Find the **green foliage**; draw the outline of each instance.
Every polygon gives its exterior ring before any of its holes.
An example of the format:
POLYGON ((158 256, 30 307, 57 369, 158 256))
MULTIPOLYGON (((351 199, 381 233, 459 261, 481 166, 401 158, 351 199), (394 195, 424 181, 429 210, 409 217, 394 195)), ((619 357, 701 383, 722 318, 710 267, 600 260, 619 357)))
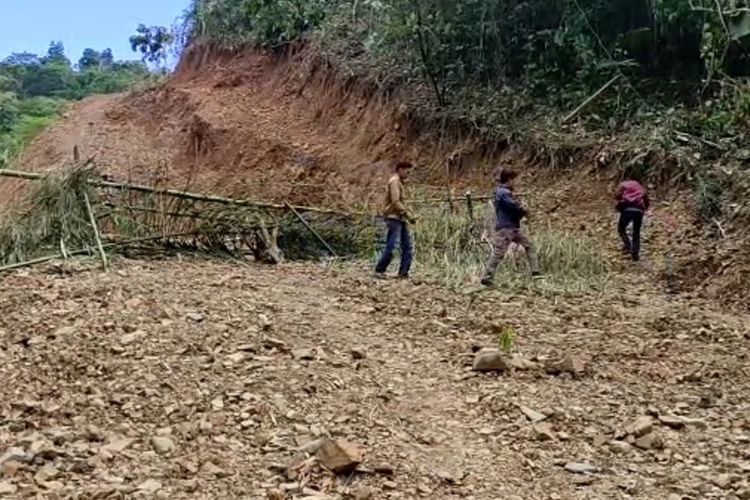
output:
POLYGON ((17 120, 19 112, 18 104, 18 100, 15 94, 8 92, 4 92, 0 91, 0 134, 5 134, 10 131, 17 120))
POLYGON ((498 335, 498 348, 502 351, 507 355, 511 354, 514 346, 517 335, 513 329, 507 325, 503 325, 499 334, 498 335))
POLYGON ((147 61, 154 64, 160 65, 165 63, 170 45, 174 42, 175 36, 168 28, 160 26, 154 26, 148 27, 141 23, 137 28, 135 34, 131 36, 129 40, 133 51, 141 53, 143 61, 147 61))
POLYGON ((258 45, 266 47, 275 48, 295 39, 307 31, 320 27, 327 14, 340 2, 321 0, 195 0, 187 15, 187 21, 191 30, 191 39, 200 39, 215 43, 227 49, 234 50, 250 45, 258 45))
POLYGON ((712 175, 705 175, 698 178, 696 186, 696 195, 698 207, 698 212, 705 221, 710 221, 720 216, 722 212, 722 201, 724 194, 724 188, 720 180, 712 175))
POLYGON ((134 62, 115 62, 109 48, 101 52, 86 48, 78 66, 80 71, 73 71, 61 42, 52 42, 46 56, 41 58, 32 53, 15 53, 0 62, 0 168, 2 168, 19 153, 27 142, 55 119, 69 100, 80 99, 92 94, 123 91, 140 81, 145 81, 151 76, 145 64, 134 62))

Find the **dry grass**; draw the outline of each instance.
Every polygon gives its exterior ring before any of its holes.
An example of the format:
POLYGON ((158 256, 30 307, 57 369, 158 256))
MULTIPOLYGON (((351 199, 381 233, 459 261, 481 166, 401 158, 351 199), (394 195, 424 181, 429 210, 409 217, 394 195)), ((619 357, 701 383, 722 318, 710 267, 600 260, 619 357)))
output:
POLYGON ((0 262, 7 264, 19 262, 45 254, 61 252, 61 248, 78 250, 94 244, 94 235, 84 200, 84 192, 92 196, 91 189, 87 182, 90 172, 87 168, 77 167, 70 170, 54 173, 34 184, 14 210, 4 213, 0 221, 0 262))
MULTIPOLYGON (((457 289, 477 284, 490 252, 490 242, 492 213, 490 206, 474 220, 470 220, 466 213, 450 213, 445 206, 425 206, 417 211, 417 222, 413 228, 415 244, 415 266, 423 273, 437 279, 450 288, 457 289)), ((604 289, 609 281, 609 269, 607 260, 594 242, 582 236, 548 227, 531 227, 528 231, 536 249, 545 280, 531 280, 529 266, 521 249, 512 249, 498 270, 495 281, 498 287, 515 291, 525 290, 541 292, 578 292, 604 289)))

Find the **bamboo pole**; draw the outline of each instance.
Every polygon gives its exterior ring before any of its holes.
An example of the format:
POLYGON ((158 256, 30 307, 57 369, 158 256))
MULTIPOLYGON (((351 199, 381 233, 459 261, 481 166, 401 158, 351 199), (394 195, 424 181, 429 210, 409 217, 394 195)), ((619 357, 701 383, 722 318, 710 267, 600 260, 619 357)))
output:
POLYGON ((301 215, 296 209, 287 203, 286 205, 307 229, 320 241, 330 254, 334 257, 339 257, 336 253, 330 246, 308 223, 301 215))
POLYGON ((106 254, 103 247, 96 218, 87 193, 84 191, 84 199, 89 217, 93 230, 96 242, 102 263, 103 270, 107 270, 108 266, 106 254))
POLYGON ((612 86, 615 82, 621 78, 622 74, 618 74, 609 81, 596 92, 585 100, 579 106, 566 116, 563 118, 562 123, 566 123, 574 118, 584 109, 592 102, 612 86))
MULTIPOLYGON (((90 248, 66 252, 67 257, 60 253, 17 263, 10 264, 0 267, 0 273, 21 268, 27 267, 63 258, 68 258, 73 256, 89 254, 90 248)), ((144 237, 104 244, 102 248, 111 248, 125 246, 136 243, 140 243, 170 238, 189 236, 197 233, 194 232, 187 232, 185 233, 180 233, 164 235, 160 235, 144 237)))
MULTIPOLYGON (((172 196, 177 198, 223 204, 243 207, 262 208, 276 210, 283 210, 288 209, 287 204, 280 204, 234 199, 219 196, 188 192, 171 189, 156 188, 148 186, 135 184, 129 184, 106 181, 89 180, 88 184, 94 187, 109 188, 121 191, 132 191, 160 195, 172 196)), ((303 206, 289 206, 300 212, 306 212, 350 217, 356 215, 368 215, 363 213, 352 212, 303 206)), ((0 170, 0 176, 36 181, 45 178, 45 174, 8 170, 0 170)))

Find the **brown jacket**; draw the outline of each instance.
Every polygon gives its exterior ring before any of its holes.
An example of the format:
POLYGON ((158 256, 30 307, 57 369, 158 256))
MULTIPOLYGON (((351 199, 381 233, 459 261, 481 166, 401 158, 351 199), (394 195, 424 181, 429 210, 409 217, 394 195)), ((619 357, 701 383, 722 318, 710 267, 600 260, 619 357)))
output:
POLYGON ((405 199, 406 199, 404 186, 399 176, 394 174, 388 181, 387 191, 385 201, 385 207, 383 215, 386 219, 409 220, 410 216, 407 208, 405 204, 405 199))

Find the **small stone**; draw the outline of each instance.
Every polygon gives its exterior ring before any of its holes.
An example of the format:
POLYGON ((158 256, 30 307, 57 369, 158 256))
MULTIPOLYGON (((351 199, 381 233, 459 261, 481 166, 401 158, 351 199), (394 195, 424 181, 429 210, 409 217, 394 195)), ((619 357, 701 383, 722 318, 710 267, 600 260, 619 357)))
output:
POLYGON ((9 460, 5 462, 0 467, 0 471, 4 477, 14 477, 17 473, 22 464, 14 460, 9 460))
POLYGON ((5 496, 11 495, 15 494, 17 490, 16 486, 8 482, 4 481, 0 481, 0 497, 5 496))
POLYGON ((246 353, 242 352, 237 352, 227 356, 227 358, 231 363, 236 364, 240 363, 247 359, 246 353))
POLYGON ((596 476, 586 475, 584 476, 575 476, 572 481, 576 486, 587 486, 592 484, 596 479, 596 476))
POLYGON ((375 465, 373 469, 376 473, 390 476, 395 474, 395 468, 391 464, 385 463, 380 463, 375 465))
POLYGON ((319 449, 326 443, 326 439, 322 438, 315 440, 311 441, 299 448, 299 452, 300 451, 307 454, 312 455, 316 454, 319 449))
POLYGON ((267 499, 270 500, 285 500, 285 494, 281 491, 277 489, 273 489, 275 490, 269 490, 267 493, 267 499))
POLYGON ((660 423, 670 428, 678 430, 684 428, 686 424, 684 420, 680 417, 668 415, 663 415, 659 417, 660 423))
POLYGON ((62 489, 66 486, 60 481, 47 481, 49 482, 41 483, 40 485, 47 490, 52 491, 57 491, 62 489))
POLYGON ((535 410, 524 406, 520 406, 519 408, 524 415, 533 423, 537 423, 546 420, 548 417, 544 414, 535 410))
POLYGON ((383 484, 384 489, 390 490, 394 490, 398 488, 398 484, 396 482, 392 481, 384 481, 383 484))
POLYGON ((652 432, 653 428, 653 418, 646 416, 642 416, 637 419, 626 426, 625 431, 627 434, 631 435, 636 438, 638 438, 642 436, 652 432))
POLYGON ((425 495, 429 495, 433 492, 432 491, 427 485, 423 484, 419 484, 417 488, 417 490, 421 493, 425 495))
POLYGON ((594 437, 593 442, 593 446, 597 448, 601 447, 602 446, 609 441, 609 437, 603 434, 598 434, 594 437))
POLYGON ((686 426, 692 426, 702 430, 708 429, 708 425, 703 419, 693 418, 683 417, 682 419, 686 426))
POLYGON ((716 486, 722 489, 727 489, 731 486, 734 481, 732 477, 728 474, 722 474, 715 477, 711 478, 711 482, 716 486))
POLYGON ((509 364, 504 354, 500 350, 494 349, 483 349, 476 354, 473 364, 473 370, 480 372, 506 371, 509 370, 509 364))
POLYGON ((194 479, 187 480, 183 482, 183 488, 186 492, 190 493, 194 493, 198 489, 199 485, 197 479, 193 478, 194 479))
POLYGON ((149 479, 139 485, 137 489, 142 492, 147 493, 155 493, 160 490, 162 486, 161 482, 153 479, 149 479))
POLYGON ((231 474, 226 471, 212 462, 208 462, 204 463, 200 470, 201 474, 213 476, 221 478, 229 477, 231 474))
POLYGON ((310 361, 315 359, 315 352, 311 349, 297 349, 292 351, 292 355, 294 359, 310 361))
POLYGON ((355 490, 352 493, 354 500, 372 500, 374 497, 372 490, 366 487, 360 487, 355 490))
POLYGON ((146 333, 140 329, 135 332, 123 335, 119 341, 124 345, 128 345, 141 339, 145 337, 146 333))
POLYGON ((0 466, 9 461, 12 461, 22 463, 29 463, 34 458, 26 453, 24 449, 18 447, 14 447, 9 449, 6 453, 0 456, 0 466))
POLYGON ((175 450, 175 445, 172 439, 166 436, 155 436, 151 438, 151 444, 155 452, 161 455, 165 455, 170 453, 175 450))
POLYGON ((122 437, 113 437, 106 445, 102 447, 102 451, 113 453, 119 453, 125 450, 132 445, 135 441, 134 439, 122 437))
POLYGON ((362 347, 356 347, 351 349, 351 354, 353 359, 358 360, 362 360, 367 358, 367 351, 362 347))
POLYGON ((540 365, 519 355, 514 355, 509 362, 510 366, 517 370, 523 370, 521 371, 529 370, 529 371, 538 369, 540 365))
POLYGON ((335 473, 346 473, 351 472, 357 468, 362 461, 363 457, 363 453, 361 449, 355 445, 342 440, 335 441, 328 438, 323 444, 316 454, 322 465, 335 473))
POLYGON ((598 472, 598 467, 587 463, 570 462, 565 465, 565 470, 571 473, 578 474, 588 474, 598 472))
POLYGON ((568 373, 576 377, 577 377, 585 373, 586 366, 582 359, 576 356, 571 355, 567 355, 561 359, 548 361, 545 367, 546 372, 551 375, 559 375, 564 373, 568 373))
POLYGON ((58 477, 60 473, 54 466, 50 465, 45 465, 37 471, 34 477, 35 482, 41 485, 50 481, 54 480, 58 477))
POLYGON ((614 440, 609 443, 609 448, 612 453, 617 454, 627 454, 632 450, 632 446, 628 443, 624 441, 614 440))
POLYGON ((205 316, 201 313, 197 312, 192 312, 187 314, 187 318, 197 323, 201 323, 205 320, 205 316))
POLYGON ((533 426, 533 432, 534 438, 538 441, 553 441, 557 438, 550 424, 540 423, 533 426))
POLYGON ((664 445, 663 440, 655 433, 649 433, 638 438, 635 442, 635 446, 639 448, 644 450, 655 449, 663 449, 664 445))

